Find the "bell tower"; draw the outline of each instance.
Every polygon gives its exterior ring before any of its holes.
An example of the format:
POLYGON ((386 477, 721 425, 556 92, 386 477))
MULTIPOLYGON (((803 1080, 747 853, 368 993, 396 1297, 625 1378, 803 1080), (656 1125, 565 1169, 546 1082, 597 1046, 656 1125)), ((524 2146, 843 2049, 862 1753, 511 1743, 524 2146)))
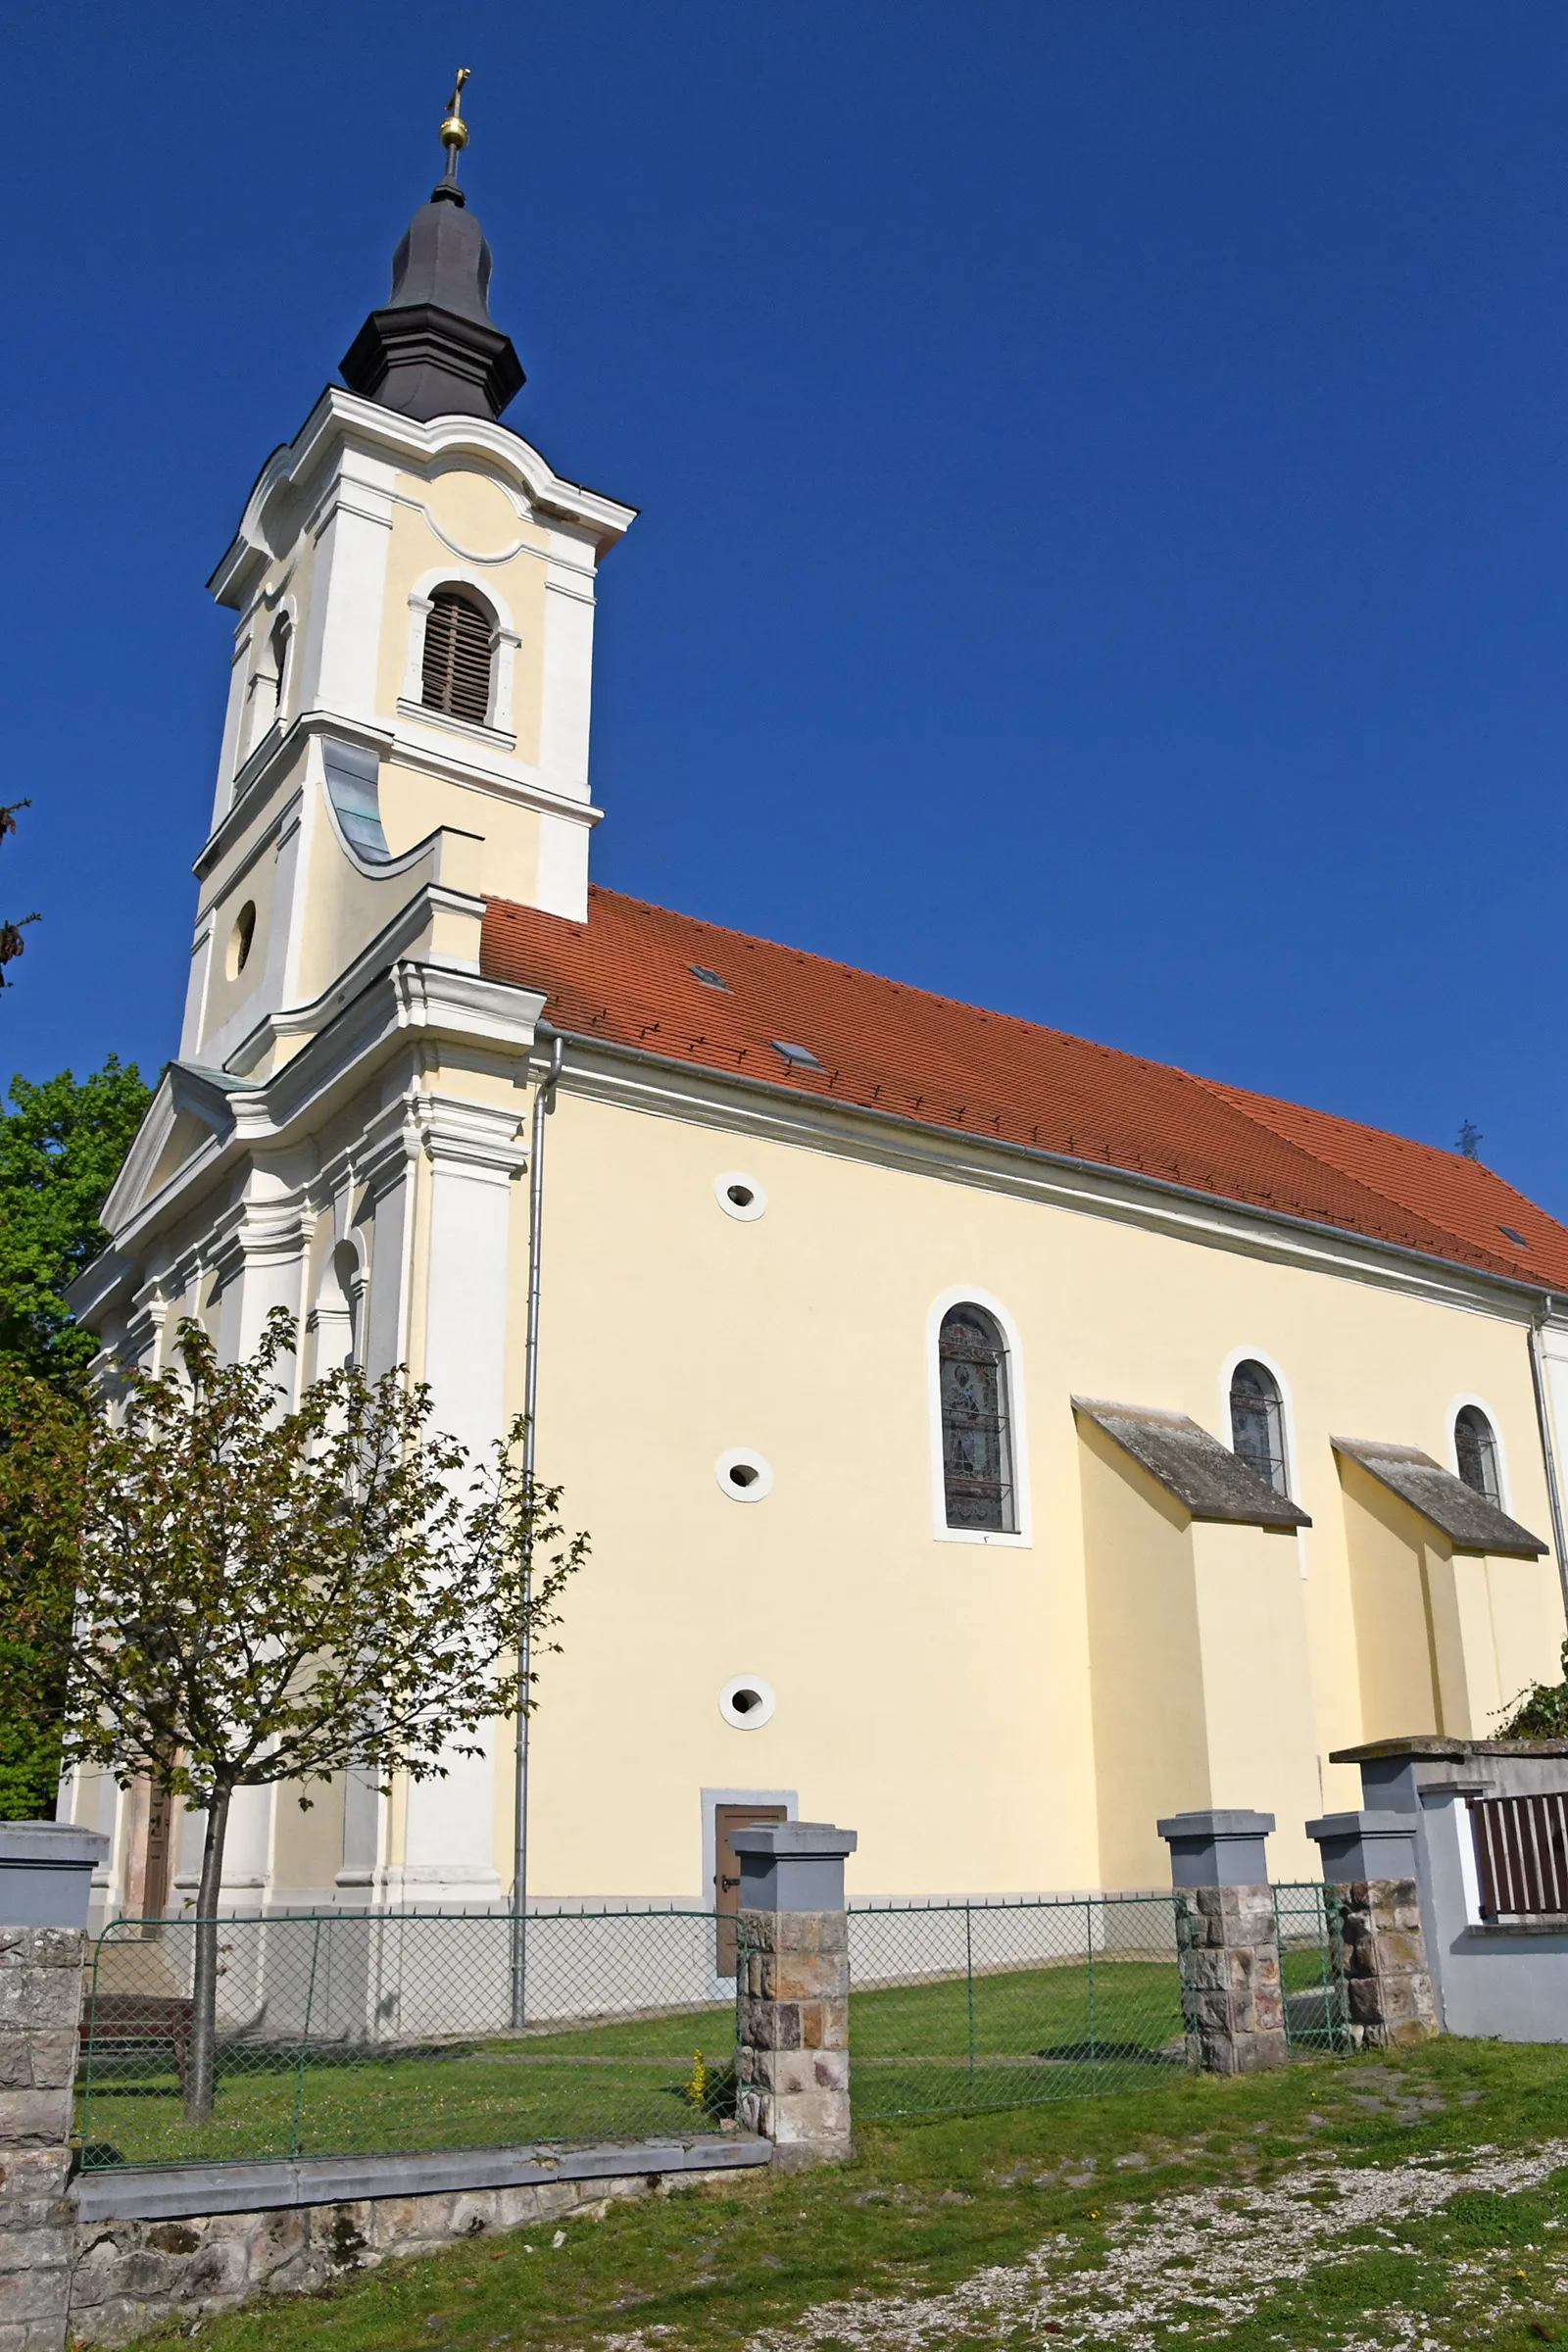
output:
POLYGON ((491 251, 457 174, 469 133, 462 115, 463 72, 440 125, 446 171, 397 245, 387 302, 369 313, 340 366, 346 389, 327 388, 293 440, 267 460, 211 587, 236 617, 231 680, 210 836, 196 863, 200 896, 180 1057, 246 1081, 270 1075, 373 974, 401 956, 475 969, 484 899, 500 896, 576 920, 586 917, 588 835, 598 818, 587 774, 597 564, 634 519, 636 511, 558 476, 540 453, 500 417, 526 380, 513 341, 490 316, 491 251))

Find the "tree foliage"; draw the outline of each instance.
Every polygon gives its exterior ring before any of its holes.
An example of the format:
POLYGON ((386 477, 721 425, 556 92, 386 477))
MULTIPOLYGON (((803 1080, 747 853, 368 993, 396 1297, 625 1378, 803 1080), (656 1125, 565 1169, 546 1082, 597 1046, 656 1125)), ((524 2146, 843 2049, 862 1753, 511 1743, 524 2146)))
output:
MULTIPOLYGON (((18 1584, 36 1596, 27 1638, 61 1696, 63 1760, 106 1769, 123 1786, 142 1774, 207 1815, 198 1922, 216 1917, 230 1798, 236 1788, 289 1781, 308 1803, 310 1785, 350 1767, 418 1780, 444 1774, 452 1754, 480 1754, 487 1726, 530 1704, 533 1676, 518 1660, 525 1626, 533 1653, 549 1648, 562 1588, 586 1555, 587 1540, 561 1527, 559 1490, 529 1487, 522 1471, 520 1420, 485 1462, 434 1429, 431 1392, 394 1372, 372 1383, 351 1365, 328 1371, 293 1404, 279 1369, 294 1344, 291 1318, 277 1310, 255 1356, 224 1366, 199 1322, 180 1325, 172 1369, 124 1373, 113 1413, 80 1414, 46 1381, 13 1380, 0 1398, 0 1516, 18 1584)), ((216 1929, 198 1928, 187 2113, 201 2120, 212 2106, 216 1929)))
MULTIPOLYGON (((14 984, 6 980, 5 967, 23 955, 25 944, 22 936, 24 929, 40 918, 34 912, 19 918, 0 918, 0 989, 14 984)), ((17 810, 30 805, 26 799, 10 805, 0 805, 0 844, 16 833, 17 810)))
POLYGON ((152 1097, 137 1068, 114 1059, 78 1083, 68 1069, 38 1084, 17 1075, 9 1086, 9 1108, 0 1110, 0 1359, 58 1385, 74 1384, 93 1355, 96 1343, 73 1321, 63 1289, 108 1245, 98 1216, 152 1097))
POLYGON ((1568 1738, 1568 1642, 1564 1642, 1561 1655, 1565 1679, 1553 1685, 1536 1685, 1522 1697, 1496 1736, 1502 1738, 1568 1738))
MULTIPOLYGON (((114 1060, 79 1083, 68 1069, 39 1085, 16 1076, 0 1113, 0 1384, 27 1375, 50 1384, 70 1409, 87 1410, 80 1384, 96 1343, 73 1322, 63 1289, 107 1244, 98 1216, 151 1097, 136 1068, 114 1060)), ((58 1682, 50 1683, 47 1661, 58 1655, 58 1642, 34 1656, 34 1638, 47 1596, 25 1586, 26 1560, 0 1542, 0 1819, 50 1816, 59 1773, 58 1682)), ((70 1600, 54 1599, 69 1617, 70 1600)))

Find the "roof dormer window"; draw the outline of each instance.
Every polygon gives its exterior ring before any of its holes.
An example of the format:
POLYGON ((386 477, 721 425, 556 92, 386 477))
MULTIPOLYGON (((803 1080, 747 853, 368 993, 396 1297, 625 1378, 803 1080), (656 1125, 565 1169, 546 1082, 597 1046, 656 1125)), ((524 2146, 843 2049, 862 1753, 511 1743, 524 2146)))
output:
POLYGON ((461 588, 443 587, 434 591, 424 628, 420 699, 425 708, 476 724, 486 724, 490 713, 494 624, 475 597, 461 588))

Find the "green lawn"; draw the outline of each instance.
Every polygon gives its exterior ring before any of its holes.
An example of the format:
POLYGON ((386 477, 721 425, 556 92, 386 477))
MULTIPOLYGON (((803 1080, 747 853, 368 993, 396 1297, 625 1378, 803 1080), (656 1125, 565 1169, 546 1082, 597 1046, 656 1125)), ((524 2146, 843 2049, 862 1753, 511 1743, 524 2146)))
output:
POLYGON ((859 2125, 855 2162, 807 2176, 742 2176, 716 2189, 639 2201, 567 2224, 559 2249, 548 2225, 351 2278, 325 2297, 284 2299, 201 2327, 203 2352, 588 2352, 608 2344, 678 2352, 844 2344, 847 2307, 858 2347, 1117 2343, 1179 2352, 1200 2344, 1319 2352, 1397 2346, 1514 2352, 1568 2338, 1568 2145, 1532 2159, 1529 2152, 1568 2132, 1568 2050, 1443 2040, 1395 2058, 1309 2059, 1279 2075, 1227 2082, 1154 2069, 1115 2095, 919 2123, 859 2125), (1456 2189, 1450 2172, 1512 2165, 1520 2179, 1456 2189), (1223 2259, 1252 2267, 1251 2283, 1225 2304, 1223 2259), (1148 2325, 1126 2331, 1129 2297, 1151 2300, 1148 2325), (1303 2214, 1335 2232, 1313 2253, 1303 2214), (1421 2210, 1397 2211, 1398 2194, 1419 2191, 1421 2210))
MULTIPOLYGON (((301 2067, 289 2050, 235 2047, 222 2055, 215 2118, 195 2131, 182 2123, 177 2081, 166 2050, 96 2054, 85 2078, 78 2122, 90 2165, 406 2151, 552 2139, 632 2138, 691 2126, 697 2113, 689 2093, 697 2052, 710 2070, 727 2065, 734 2046, 734 2011, 728 2003, 661 2017, 593 2024, 557 2033, 427 2044, 387 2055, 320 2052, 301 2067)), ((851 2001, 858 2110, 866 2118, 1060 2098, 1180 2065, 1182 2026, 1174 1962, 1098 1959, 1092 1967, 1077 1963, 857 1992, 851 2001)))
MULTIPOLYGON (((222 2053, 215 2117, 195 2131, 182 2123, 177 2081, 167 2049, 95 2052, 79 2104, 78 2127, 90 2166, 421 2150, 562 2139, 637 2138, 719 2120, 724 2084, 711 2084, 706 2111, 690 2095, 697 2053, 710 2073, 727 2066, 734 2046, 734 2010, 728 2003, 675 2013, 484 2039, 434 2039, 380 2054, 317 2048, 302 2065, 295 2050, 236 2045, 222 2053)), ((1098 1954, 1096 1958, 858 1990, 851 1999, 858 2112, 863 2120, 1020 2105, 1129 2086, 1185 2064, 1175 1961, 1098 1954)), ((1288 1990, 1319 1984, 1322 1962, 1314 1949, 1284 1955, 1288 1990)))

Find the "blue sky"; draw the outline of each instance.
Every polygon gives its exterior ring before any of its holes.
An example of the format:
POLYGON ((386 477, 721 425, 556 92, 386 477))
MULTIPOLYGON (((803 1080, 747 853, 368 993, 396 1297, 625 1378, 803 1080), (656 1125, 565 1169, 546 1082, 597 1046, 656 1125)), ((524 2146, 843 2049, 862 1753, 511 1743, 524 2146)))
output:
POLYGON ((13 155, 4 596, 9 757, 1 797, 34 803, 0 858, 0 911, 41 910, 0 1007, 0 1065, 32 1074, 172 1053, 224 686, 227 621, 203 591, 263 458, 295 430, 386 280, 392 246, 440 167, 433 127, 458 59, 473 67, 466 182, 497 255, 493 302, 530 375, 508 416, 558 467, 644 510, 602 576, 594 759, 597 879, 704 915, 1446 1145, 1471 1117, 1492 1164, 1568 1216, 1568 1107, 1561 1076, 1568 684, 1568 9, 1530 1, 1322 0, 1308 11, 1243 0, 753 0, 753 5, 328 5, 202 10, 10 12, 0 46, 27 143, 13 155))

